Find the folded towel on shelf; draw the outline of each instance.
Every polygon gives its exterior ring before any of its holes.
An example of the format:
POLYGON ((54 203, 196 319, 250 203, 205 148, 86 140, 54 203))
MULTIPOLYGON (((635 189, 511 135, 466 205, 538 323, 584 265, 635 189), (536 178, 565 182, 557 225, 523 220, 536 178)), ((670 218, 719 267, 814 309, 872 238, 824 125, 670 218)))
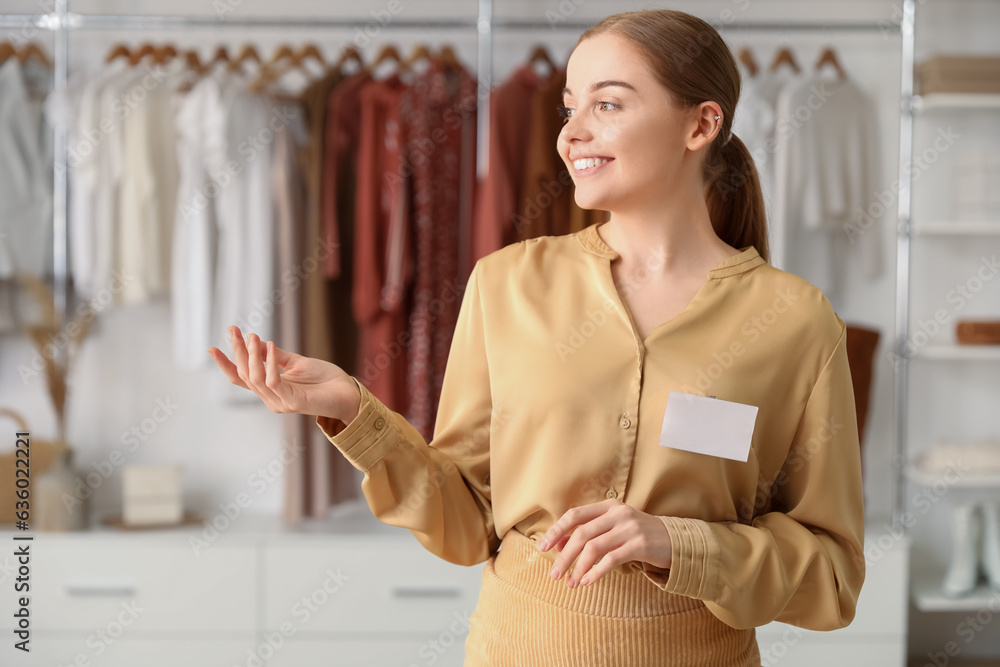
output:
POLYGON ((941 93, 1000 93, 1000 56, 976 56, 935 55, 916 66, 920 94, 941 93))
POLYGON ((956 324, 956 339, 959 344, 1000 344, 1000 320, 959 320, 956 324))
POLYGON ((1000 475, 1000 439, 988 437, 969 442, 957 442, 945 439, 940 440, 928 451, 917 455, 915 461, 916 467, 923 472, 936 475, 958 468, 964 475, 975 476, 1000 475))

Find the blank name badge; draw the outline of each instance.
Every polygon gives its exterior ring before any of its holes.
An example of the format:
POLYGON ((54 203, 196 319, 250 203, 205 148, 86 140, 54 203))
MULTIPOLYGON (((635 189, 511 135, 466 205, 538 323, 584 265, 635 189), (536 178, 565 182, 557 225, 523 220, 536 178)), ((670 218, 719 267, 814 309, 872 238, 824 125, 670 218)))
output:
POLYGON ((746 462, 748 458, 758 407, 756 406, 675 391, 669 391, 661 432, 659 444, 666 447, 746 462))

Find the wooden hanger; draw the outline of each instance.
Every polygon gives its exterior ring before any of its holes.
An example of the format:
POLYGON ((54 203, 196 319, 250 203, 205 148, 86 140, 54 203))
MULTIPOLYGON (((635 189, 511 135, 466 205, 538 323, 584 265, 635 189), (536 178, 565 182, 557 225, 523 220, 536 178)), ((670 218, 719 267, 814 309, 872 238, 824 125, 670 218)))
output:
POLYGON ((409 58, 404 61, 403 63, 407 69, 409 69, 422 59, 432 62, 434 59, 427 45, 423 44, 418 44, 415 47, 409 58))
POLYGON ((145 56, 155 55, 156 49, 151 43, 147 43, 142 45, 138 51, 132 53, 129 60, 130 65, 135 66, 139 64, 145 56))
POLYGON ((798 65, 793 56, 791 51, 786 47, 781 49, 776 56, 770 67, 770 71, 774 72, 779 68, 782 63, 786 63, 793 68, 794 72, 800 73, 801 69, 798 65))
POLYGON ((201 74, 205 71, 205 67, 201 64, 200 58, 197 52, 198 51, 190 50, 184 53, 187 67, 199 74, 201 74))
POLYGON ((251 44, 244 45, 235 58, 230 61, 226 71, 230 72, 234 72, 242 68, 244 64, 250 61, 255 61, 260 68, 262 60, 256 48, 251 44))
POLYGON ((546 48, 542 45, 536 45, 530 54, 528 62, 533 65, 536 63, 541 62, 545 63, 549 68, 549 74, 554 73, 557 69, 546 48))
POLYGON ((739 61, 746 67, 752 77, 756 76, 759 70, 759 68, 754 58, 751 50, 747 47, 743 47, 739 49, 738 56, 739 61))
POLYGON ((259 75, 255 81, 248 87, 251 92, 258 93, 280 77, 291 68, 299 65, 299 58, 289 45, 281 45, 276 50, 271 59, 262 65, 259 75), (278 67, 283 64, 283 67, 278 67))
POLYGON ((17 51, 15 47, 9 42, 2 42, 0 45, 0 63, 2 63, 8 59, 12 57, 17 57, 17 51))
POLYGON ((442 46, 437 55, 437 59, 445 68, 454 70, 462 68, 461 62, 458 59, 453 49, 449 44, 442 46))
POLYGON ((408 71, 407 64, 403 61, 395 47, 391 45, 386 45, 381 51, 375 61, 365 68, 365 72, 370 76, 382 63, 388 60, 394 60, 397 64, 397 72, 408 71))
POLYGON ((178 50, 172 45, 168 44, 154 50, 153 59, 154 63, 160 65, 170 61, 178 55, 178 50))
POLYGON ((343 51, 339 59, 332 67, 342 72, 344 65, 353 60, 357 63, 362 71, 364 70, 365 66, 363 58, 358 49, 352 46, 346 46, 343 51))
POLYGON ((822 53, 815 66, 815 70, 820 70, 824 65, 829 64, 833 65, 837 73, 840 80, 846 80, 847 77, 845 72, 840 64, 833 48, 828 46, 822 53))
POLYGON ((118 44, 110 50, 105 60, 105 63, 110 63, 120 57, 124 57, 131 62, 131 52, 128 46, 123 44, 118 44))
POLYGON ((321 67, 325 69, 327 65, 322 53, 317 45, 313 43, 309 43, 302 46, 295 55, 296 59, 296 66, 301 66, 307 59, 311 58, 317 61, 321 67))
POLYGON ((194 85, 207 71, 208 67, 202 64, 196 50, 190 50, 183 53, 187 68, 195 75, 182 82, 177 88, 178 92, 183 93, 190 92, 194 85))
POLYGON ((25 45, 17 54, 20 63, 24 63, 33 58, 37 59, 48 68, 52 69, 52 63, 45 52, 40 48, 38 44, 32 42, 25 45))

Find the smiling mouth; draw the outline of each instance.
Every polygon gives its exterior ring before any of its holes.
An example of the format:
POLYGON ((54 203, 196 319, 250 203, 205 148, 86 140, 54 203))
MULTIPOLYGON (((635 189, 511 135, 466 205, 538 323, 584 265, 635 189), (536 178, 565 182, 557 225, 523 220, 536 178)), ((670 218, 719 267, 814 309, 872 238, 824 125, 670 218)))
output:
POLYGON ((596 172, 604 166, 614 161, 614 158, 586 158, 572 161, 575 173, 584 175, 596 172))

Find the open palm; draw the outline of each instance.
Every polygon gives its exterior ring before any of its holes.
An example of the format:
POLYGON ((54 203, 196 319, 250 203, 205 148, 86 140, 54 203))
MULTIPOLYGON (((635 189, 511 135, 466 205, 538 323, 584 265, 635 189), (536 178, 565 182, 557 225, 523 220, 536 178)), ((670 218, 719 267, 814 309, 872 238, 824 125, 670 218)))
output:
POLYGON ((359 392, 351 377, 337 365, 323 360, 307 357, 279 348, 271 341, 264 343, 254 334, 248 335, 245 342, 238 326, 229 328, 233 347, 233 362, 219 348, 209 347, 209 353, 232 383, 256 393, 272 412, 330 416, 339 418, 357 411, 352 409, 360 400, 359 392))

